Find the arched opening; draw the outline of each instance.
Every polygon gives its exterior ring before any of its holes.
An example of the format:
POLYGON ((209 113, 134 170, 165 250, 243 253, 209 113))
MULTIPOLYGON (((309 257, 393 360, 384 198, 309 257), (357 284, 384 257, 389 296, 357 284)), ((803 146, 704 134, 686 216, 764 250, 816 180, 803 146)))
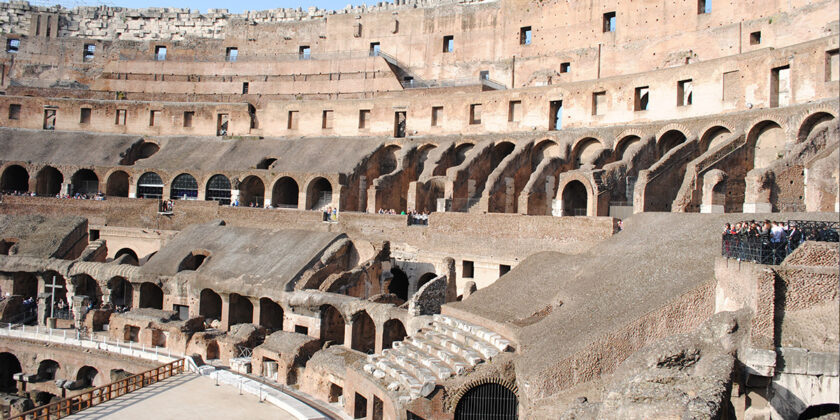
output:
POLYGON ((208 360, 217 359, 219 358, 219 352, 220 354, 219 348, 217 342, 213 341, 207 345, 206 355, 208 360))
POLYGON ((147 172, 140 176, 138 180, 137 197, 140 198, 145 198, 160 199, 163 195, 163 182, 160 176, 154 172, 147 172))
POLYGON ((506 157, 513 152, 515 146, 512 142, 502 141, 495 145, 492 152, 491 159, 491 167, 496 168, 501 162, 506 157))
POLYGON ((381 175, 388 174, 394 171, 397 167, 398 153, 401 149, 400 147, 395 145, 385 147, 382 151, 378 160, 378 174, 381 175))
POLYGON ((71 178, 72 190, 72 194, 85 194, 90 196, 99 193, 99 179, 95 172, 89 169, 82 169, 75 172, 71 178))
POLYGON ((98 283, 93 278, 86 274, 80 274, 72 277, 72 282, 74 286, 74 296, 86 296, 90 299, 90 303, 97 307, 101 304, 101 299, 102 293, 98 283))
POLYGON ((116 171, 109 175, 106 184, 106 196, 124 197, 128 197, 129 187, 129 175, 123 171, 116 171))
POLYGON ((115 253, 114 261, 124 256, 122 263, 135 266, 139 266, 139 259, 136 253, 132 249, 128 248, 123 248, 119 250, 115 253))
POLYGON ((801 420, 820 419, 824 419, 837 418, 836 416, 832 417, 829 415, 840 413, 840 405, 836 404, 828 403, 829 404, 824 404, 809 406, 804 412, 799 415, 798 419, 801 420))
POLYGON ((44 292, 50 294, 50 297, 45 300, 46 306, 43 322, 45 325, 49 316, 63 317, 69 317, 69 308, 67 303, 66 295, 67 291, 65 278, 55 271, 48 271, 43 274, 44 286, 44 292))
MULTIPOLYGON (((465 144, 458 145, 455 149, 455 161, 453 166, 457 166, 463 163, 466 159, 468 153, 474 148, 474 144, 470 143, 463 143, 465 144)), ((439 175, 445 175, 445 171, 444 173, 439 175)))
POLYGON ((404 301, 408 299, 408 276, 401 269, 397 267, 393 267, 390 271, 393 276, 388 288, 388 292, 395 295, 404 301))
POLYGON ((99 374, 98 370, 93 367, 87 365, 80 368, 76 376, 76 388, 86 388, 91 387, 95 385, 99 374))
POLYGON ((170 197, 174 200, 193 200, 197 199, 198 193, 198 185, 196 180, 192 175, 184 173, 175 177, 172 183, 170 191, 170 197))
POLYGON ((416 161, 417 167, 414 179, 416 180, 417 178, 423 171, 430 152, 438 146, 431 144, 425 144, 419 148, 416 161))
POLYGON ((244 323, 253 323, 253 305, 249 299, 238 294, 234 293, 229 295, 229 325, 231 326, 244 323))
POLYGON ((140 285, 139 308, 146 308, 163 309, 163 299, 164 295, 161 287, 151 282, 145 282, 140 285))
POLYGON ((297 208, 298 204, 299 188, 297 183, 292 177, 281 177, 274 185, 272 191, 272 207, 293 208, 297 208))
POLYGON ((562 195, 562 203, 563 207, 562 214, 564 216, 587 216, 587 192, 586 188, 582 182, 575 180, 570 182, 564 187, 562 195))
POLYGON ((584 165, 589 164, 595 164, 597 159, 603 149, 601 142, 594 138, 590 138, 581 139, 575 146, 573 151, 574 161, 574 168, 579 168, 584 165))
POLYGON ((531 166, 532 173, 543 160, 561 156, 560 155, 561 150, 558 144, 551 140, 544 140, 537 145, 532 153, 531 166))
POLYGON ((15 373, 19 373, 22 372, 21 364, 16 356, 8 352, 0 353, 0 392, 13 393, 17 392, 16 382, 13 377, 15 373))
POLYGON ((36 176, 36 194, 40 196, 56 196, 61 190, 61 185, 63 182, 63 175, 55 167, 47 166, 40 170, 36 176))
POLYGON ((231 185, 230 181, 226 176, 219 174, 213 176, 209 179, 206 187, 205 200, 210 201, 216 201, 223 205, 229 205, 231 201, 231 185))
POLYGON ((254 207, 264 207, 264 201, 265 189, 263 181, 258 177, 252 175, 245 178, 240 184, 239 190, 240 192, 240 203, 245 206, 254 207))
POLYGON ((116 307, 121 306, 129 309, 132 307, 133 293, 133 286, 124 277, 114 277, 108 281, 107 286, 110 291, 110 303, 116 307))
POLYGON ((197 270, 205 261, 209 256, 209 252, 199 251, 193 251, 183 259, 179 265, 178 272, 190 270, 193 271, 197 270))
POLYGON ((56 379, 56 374, 60 367, 59 363, 54 360, 47 359, 40 362, 39 365, 37 375, 39 381, 45 381, 52 380, 56 379))
POLYGON ((703 152, 714 149, 723 143, 727 138, 731 131, 725 127, 721 126, 716 126, 708 129, 703 135, 700 140, 700 150, 703 152))
POLYGON ((394 342, 403 340, 407 335, 404 325, 399 319, 392 319, 383 324, 383 342, 382 346, 383 350, 391 348, 394 342))
POLYGON ((419 277, 417 284, 417 291, 427 283, 437 277, 436 273, 430 272, 426 273, 419 277))
POLYGON ((660 137, 657 144, 658 157, 660 158, 666 154, 672 149, 686 141, 686 137, 683 133, 678 130, 669 130, 660 137))
POLYGON ((36 407, 38 407, 57 401, 61 399, 60 397, 54 394, 47 392, 42 391, 38 391, 35 395, 34 399, 34 403, 36 407))
POLYGON ((326 178, 318 177, 310 182, 307 191, 306 199, 307 203, 306 208, 311 210, 324 208, 328 206, 332 203, 332 193, 333 189, 331 184, 326 178))
POLYGON ((256 165, 256 169, 269 169, 277 160, 276 158, 272 158, 267 157, 263 159, 256 165))
POLYGON ((763 121, 757 125, 751 130, 749 143, 754 144, 754 153, 753 168, 766 168, 776 160, 784 157, 786 141, 784 131, 780 125, 772 121, 763 121))
POLYGON ((375 350, 375 344, 376 328, 372 318, 368 315, 366 311, 362 310, 355 315, 352 325, 352 343, 351 348, 366 354, 373 354, 375 350))
POLYGON ((146 159, 157 153, 160 149, 160 146, 154 143, 148 142, 144 142, 139 149, 137 155, 137 160, 146 159))
POLYGON ((221 320, 222 308, 222 300, 219 294, 210 289, 204 289, 200 292, 199 309, 199 314, 206 319, 210 319, 221 320))
POLYGON ((271 331, 283 330, 284 313, 281 306, 269 298, 264 297, 259 300, 260 308, 260 325, 271 331))
POLYGON ((634 135, 628 135, 618 141, 618 143, 616 144, 614 156, 617 161, 623 160, 625 157, 625 152, 632 146, 637 144, 641 142, 641 137, 634 135))
POLYGON ((825 112, 818 112, 811 115, 804 119, 801 125, 797 134, 797 143, 803 142, 807 139, 814 127, 824 122, 830 121, 835 118, 832 114, 825 112))
POLYGON ((29 175, 25 168, 18 165, 11 165, 5 169, 0 177, 0 192, 9 193, 17 192, 20 193, 29 191, 29 175))
POLYGON ((337 345, 344 344, 344 335, 345 323, 344 318, 340 312, 336 308, 331 305, 325 305, 321 307, 321 339, 325 341, 329 341, 337 345))
POLYGON ((30 298, 34 299, 37 298, 38 282, 37 278, 33 273, 23 272, 16 272, 13 276, 13 284, 12 293, 15 295, 19 295, 26 299, 30 298))
POLYGON ((456 405, 455 414, 455 420, 490 419, 497 419, 514 420, 518 418, 518 402, 517 397, 514 392, 499 384, 493 383, 488 383, 473 387, 463 395, 456 405))

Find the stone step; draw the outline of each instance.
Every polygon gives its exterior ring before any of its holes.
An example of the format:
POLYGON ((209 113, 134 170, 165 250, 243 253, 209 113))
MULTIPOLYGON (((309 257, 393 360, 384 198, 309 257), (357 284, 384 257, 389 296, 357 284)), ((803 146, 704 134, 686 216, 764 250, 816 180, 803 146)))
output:
POLYGON ((399 384, 401 390, 410 394, 414 398, 424 397, 430 394, 434 390, 435 386, 434 376, 429 372, 428 376, 424 378, 418 378, 413 374, 387 358, 380 356, 368 357, 369 363, 364 366, 364 370, 387 385, 388 389, 395 389, 394 381, 384 378, 387 376, 394 378, 399 384))
POLYGON ((483 361, 482 357, 477 351, 473 350, 444 334, 432 331, 428 331, 423 335, 426 339, 431 341, 443 348, 457 354, 467 362, 471 366, 475 366, 483 361))
POLYGON ((431 341, 418 337, 411 337, 410 342, 406 341, 404 345, 410 345, 426 353, 433 355, 445 363, 454 371, 456 375, 464 374, 469 365, 466 360, 460 356, 442 347, 431 341))
POLYGON ((420 364, 433 373, 437 378, 442 380, 451 377, 454 373, 452 369, 447 366, 444 362, 433 355, 431 355, 409 344, 401 343, 395 343, 394 348, 390 351, 395 354, 402 354, 414 361, 420 364))
POLYGON ((410 373, 420 382, 434 382, 437 380, 437 376, 432 371, 410 355, 401 350, 389 349, 383 352, 383 356, 385 357, 402 369, 410 373))
POLYGON ((434 326, 436 332, 443 334, 460 343, 464 346, 469 348, 478 352, 486 359, 490 359, 500 353, 498 349, 487 341, 473 335, 469 332, 446 324, 439 323, 434 326))
POLYGON ((499 334, 480 326, 475 325, 450 317, 438 314, 433 316, 433 323, 441 323, 466 332, 491 344, 501 352, 506 351, 511 348, 511 344, 509 340, 505 339, 499 334))

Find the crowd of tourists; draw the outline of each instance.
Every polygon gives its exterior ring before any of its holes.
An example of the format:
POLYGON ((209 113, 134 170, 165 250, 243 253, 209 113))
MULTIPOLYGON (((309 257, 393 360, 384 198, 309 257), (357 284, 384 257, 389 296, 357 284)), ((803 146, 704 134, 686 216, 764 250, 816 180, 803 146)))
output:
POLYGON ((752 220, 739 222, 734 224, 726 223, 723 230, 722 241, 722 255, 728 258, 733 258, 742 261, 750 261, 765 264, 779 264, 805 240, 837 242, 840 238, 836 227, 832 227, 831 223, 812 222, 805 230, 797 222, 761 221, 752 220))
POLYGON ((325 208, 322 213, 322 220, 325 222, 337 222, 338 216, 338 209, 334 208, 330 207, 325 208))
POLYGON ((89 200, 104 201, 106 198, 104 194, 98 192, 98 193, 94 194, 80 193, 76 193, 72 195, 68 194, 56 194, 56 198, 66 199, 89 200))

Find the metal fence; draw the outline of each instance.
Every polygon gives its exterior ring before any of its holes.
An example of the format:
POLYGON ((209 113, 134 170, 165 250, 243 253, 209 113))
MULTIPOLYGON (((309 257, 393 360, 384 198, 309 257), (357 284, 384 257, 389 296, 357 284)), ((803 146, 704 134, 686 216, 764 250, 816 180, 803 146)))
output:
POLYGON ((721 255, 728 258, 770 265, 778 265, 804 241, 840 242, 840 222, 805 221, 799 220, 792 220, 788 222, 790 229, 786 230, 780 241, 773 241, 771 235, 750 233, 740 234, 723 234, 721 244, 721 255))

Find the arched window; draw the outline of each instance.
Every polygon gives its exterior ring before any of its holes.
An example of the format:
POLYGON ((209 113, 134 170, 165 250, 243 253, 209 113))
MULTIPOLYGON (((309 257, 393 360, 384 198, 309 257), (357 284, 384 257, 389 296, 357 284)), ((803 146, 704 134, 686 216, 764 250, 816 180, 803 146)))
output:
POLYGON ((210 201, 217 201, 222 205, 229 205, 231 201, 231 185, 230 181, 225 175, 218 174, 211 177, 207 184, 205 196, 205 200, 210 201))
POLYGON ((137 198, 149 198, 158 199, 162 198, 163 192, 163 182, 160 176, 154 172, 147 172, 140 176, 138 181, 137 198))
POLYGON ((517 397, 514 392, 502 385, 495 383, 488 383, 473 387, 463 395, 463 397, 458 401, 455 412, 455 420, 473 420, 496 419, 513 420, 517 419, 518 403, 517 397))
POLYGON ((192 175, 184 173, 177 176, 173 181, 170 192, 170 197, 175 200, 181 199, 192 200, 196 200, 198 193, 198 185, 196 180, 192 175))

